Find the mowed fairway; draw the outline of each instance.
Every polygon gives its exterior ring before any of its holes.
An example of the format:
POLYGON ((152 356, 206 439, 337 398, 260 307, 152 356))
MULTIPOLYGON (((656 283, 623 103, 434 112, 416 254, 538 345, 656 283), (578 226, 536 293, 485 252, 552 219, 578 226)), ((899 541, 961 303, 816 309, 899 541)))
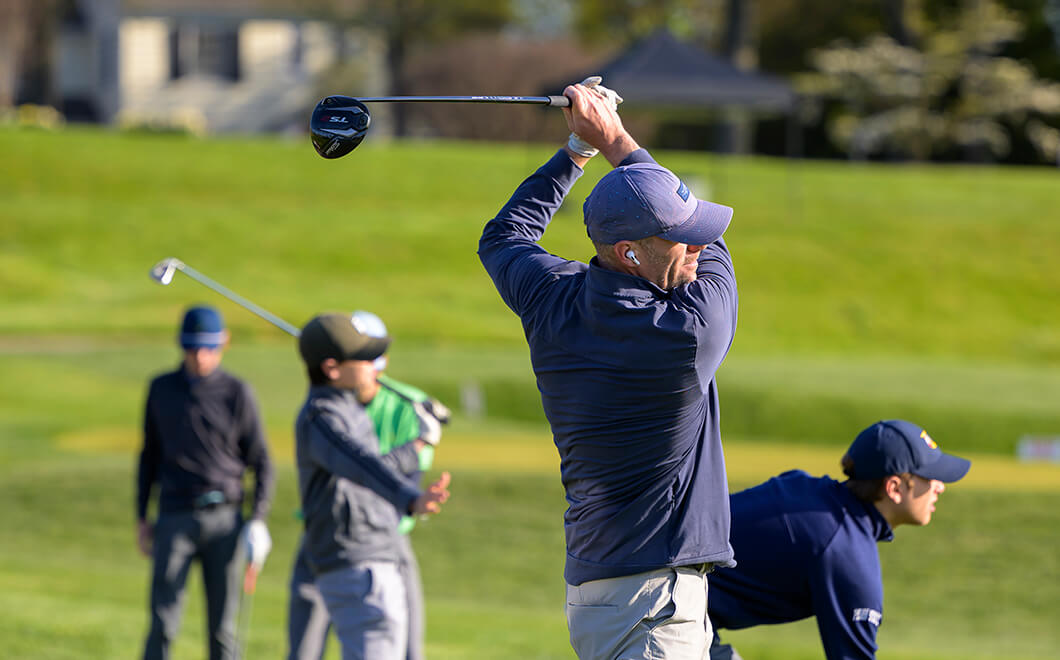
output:
MULTIPOLYGON (((342 162, 319 160, 306 141, 196 140, 72 130, 56 133, 0 131, 0 415, 0 608, 4 658, 108 658, 137 656, 145 630, 149 563, 134 548, 133 491, 143 392, 149 375, 176 365, 175 325, 184 304, 208 300, 223 309, 236 338, 225 365, 249 380, 260 396, 280 477, 270 525, 275 546, 255 597, 248 658, 281 657, 285 650, 286 583, 298 529, 290 427, 305 387, 293 342, 279 331, 179 274, 168 288, 151 283, 146 271, 161 258, 174 255, 295 324, 324 309, 368 308, 383 316, 395 336, 390 373, 438 395, 458 413, 437 454, 436 468, 453 472, 453 498, 444 513, 414 531, 428 603, 428 652, 432 658, 571 658, 563 613, 563 492, 518 322, 500 302, 474 255, 478 232, 521 178, 552 152, 544 146, 433 144, 366 145, 342 162), (481 391, 487 406, 482 417, 466 414, 461 393, 481 391)), ((719 375, 728 474, 735 490, 792 467, 837 476, 839 457, 855 431, 878 418, 906 417, 922 423, 946 449, 973 458, 972 473, 944 493, 929 528, 899 528, 895 542, 881 546, 886 592, 881 659, 1042 659, 1060 656, 1060 467, 1012 458, 1021 435, 1060 435, 1060 259, 1060 188, 1055 171, 1034 169, 883 167, 734 159, 675 152, 658 158, 738 211, 728 238, 741 284, 741 317, 736 342, 719 375)), ((726 634, 748 660, 821 658, 815 625, 803 623, 726 634)), ((546 246, 574 259, 589 256, 577 207, 604 166, 595 162, 550 230, 546 246)), ((200 657, 204 645, 202 592, 194 571, 176 657, 200 657)))

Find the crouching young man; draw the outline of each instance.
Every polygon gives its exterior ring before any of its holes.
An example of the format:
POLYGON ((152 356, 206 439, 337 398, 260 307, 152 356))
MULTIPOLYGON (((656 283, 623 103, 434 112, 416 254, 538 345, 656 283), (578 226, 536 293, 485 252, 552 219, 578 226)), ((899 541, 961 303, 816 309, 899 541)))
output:
POLYGON ((737 660, 741 657, 729 645, 721 643, 717 631, 815 618, 827 660, 870 660, 876 657, 876 633, 883 619, 883 586, 877 543, 894 539, 894 528, 902 525, 921 526, 929 525, 944 484, 959 481, 970 469, 970 461, 943 452, 923 428, 903 420, 879 421, 859 433, 840 462, 848 479, 842 482, 793 470, 730 496, 732 517, 731 540, 738 563, 737 567, 717 570, 710 580, 709 616, 715 627, 710 660, 737 660))

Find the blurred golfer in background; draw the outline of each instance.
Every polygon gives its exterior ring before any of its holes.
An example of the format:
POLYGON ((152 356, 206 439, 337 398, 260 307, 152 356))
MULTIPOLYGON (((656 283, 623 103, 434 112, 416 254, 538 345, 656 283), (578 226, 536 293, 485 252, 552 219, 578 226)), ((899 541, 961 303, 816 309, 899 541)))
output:
MULTIPOLYGON (((958 481, 969 471, 970 461, 943 452, 925 430, 907 421, 893 420, 875 423, 858 434, 841 461, 847 480, 840 482, 794 470, 731 496, 732 542, 738 561, 737 567, 718 570, 711 578, 710 617, 717 629, 740 629, 758 625, 789 622, 815 616, 827 659, 833 660, 875 659, 876 637, 883 615, 883 588, 877 542, 893 540, 893 529, 902 525, 927 526, 946 483, 958 481)), ((715 634, 710 660, 737 660, 741 657, 715 634)))
MULTIPOLYGON (((424 434, 424 422, 420 416, 427 413, 435 419, 426 421, 426 425, 448 424, 450 414, 446 407, 419 390, 383 375, 389 358, 384 354, 373 361, 375 379, 358 392, 357 397, 373 424, 382 454, 412 442, 424 434)), ((300 541, 292 570, 288 618, 289 660, 317 660, 323 657, 330 621, 324 602, 313 580, 304 549, 304 541, 300 541)), ((399 567, 406 591, 408 610, 408 638, 407 659, 422 660, 424 652, 425 613, 419 568, 408 536, 415 524, 415 517, 403 515, 399 524, 398 549, 399 567)), ((377 315, 364 311, 355 311, 352 317, 366 335, 390 341, 385 324, 377 315)), ((419 450, 417 469, 405 476, 418 483, 423 473, 432 466, 435 446, 428 445, 419 450)))
POLYGON ((719 399, 714 377, 734 338, 737 314, 737 288, 730 255, 722 238, 733 209, 697 199, 679 178, 659 164, 628 135, 617 113, 618 95, 589 79, 564 91, 572 106, 564 110, 571 133, 566 145, 521 185, 480 236, 479 255, 503 300, 521 318, 543 404, 561 460, 561 477, 566 490, 566 610, 572 646, 580 658, 704 658, 711 640, 706 599, 707 574, 717 565, 730 566, 728 489, 720 436, 719 399), (591 156, 600 151, 614 168, 598 182, 584 203, 584 221, 596 255, 586 264, 550 254, 537 243, 591 156))
POLYGON ((405 475, 418 472, 420 451, 439 442, 441 425, 431 414, 419 414, 421 433, 413 440, 382 455, 373 424, 360 400, 377 386, 375 361, 385 353, 390 338, 373 336, 364 319, 340 312, 315 316, 300 331, 299 348, 310 382, 307 397, 295 423, 296 458, 300 499, 305 521, 302 550, 342 648, 343 660, 404 660, 408 641, 408 603, 400 565, 402 542, 398 529, 401 515, 436 514, 448 497, 448 472, 424 489, 405 475))
POLYGON ((235 627, 245 552, 254 570, 260 570, 272 545, 264 520, 272 497, 274 477, 255 397, 247 385, 219 367, 230 337, 220 314, 214 307, 198 306, 185 311, 179 338, 184 360, 178 370, 155 377, 149 386, 144 417, 144 443, 139 459, 137 496, 138 542, 143 554, 154 559, 150 594, 151 620, 143 658, 167 658, 169 646, 180 630, 185 582, 193 559, 200 562, 204 584, 210 660, 235 657, 235 627), (245 526, 242 509, 244 472, 248 467, 255 472, 255 485, 249 521, 245 526), (149 523, 148 504, 155 484, 159 484, 157 520, 149 523))

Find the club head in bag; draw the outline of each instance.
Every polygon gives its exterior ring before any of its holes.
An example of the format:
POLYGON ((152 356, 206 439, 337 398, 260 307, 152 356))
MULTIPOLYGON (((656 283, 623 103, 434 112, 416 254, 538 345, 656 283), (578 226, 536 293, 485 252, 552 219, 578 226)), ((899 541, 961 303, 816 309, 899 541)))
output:
POLYGON ((327 159, 339 158, 347 154, 359 145, 363 140, 370 124, 370 115, 366 106, 356 99, 348 96, 333 95, 324 98, 318 103, 311 116, 310 129, 312 142, 318 154, 327 159))

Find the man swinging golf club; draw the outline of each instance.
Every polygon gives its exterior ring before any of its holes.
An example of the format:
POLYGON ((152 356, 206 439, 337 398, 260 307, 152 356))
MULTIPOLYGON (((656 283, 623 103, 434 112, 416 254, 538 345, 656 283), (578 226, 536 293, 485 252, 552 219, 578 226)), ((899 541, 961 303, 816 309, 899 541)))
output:
POLYGON ((707 574, 717 565, 731 565, 727 482, 720 436, 719 401, 714 374, 727 353, 736 329, 737 294, 732 262, 722 237, 733 213, 731 208, 698 199, 676 175, 658 164, 629 136, 617 114, 617 94, 587 81, 564 90, 572 105, 564 110, 571 133, 562 149, 522 183, 481 233, 479 257, 505 303, 521 318, 544 408, 561 460, 560 470, 569 506, 564 517, 566 540, 566 611, 572 647, 583 660, 620 658, 701 659, 708 650, 710 624, 707 614, 707 574), (598 152, 614 167, 596 184, 584 205, 584 221, 597 255, 587 264, 550 254, 538 242, 585 165, 598 152))

